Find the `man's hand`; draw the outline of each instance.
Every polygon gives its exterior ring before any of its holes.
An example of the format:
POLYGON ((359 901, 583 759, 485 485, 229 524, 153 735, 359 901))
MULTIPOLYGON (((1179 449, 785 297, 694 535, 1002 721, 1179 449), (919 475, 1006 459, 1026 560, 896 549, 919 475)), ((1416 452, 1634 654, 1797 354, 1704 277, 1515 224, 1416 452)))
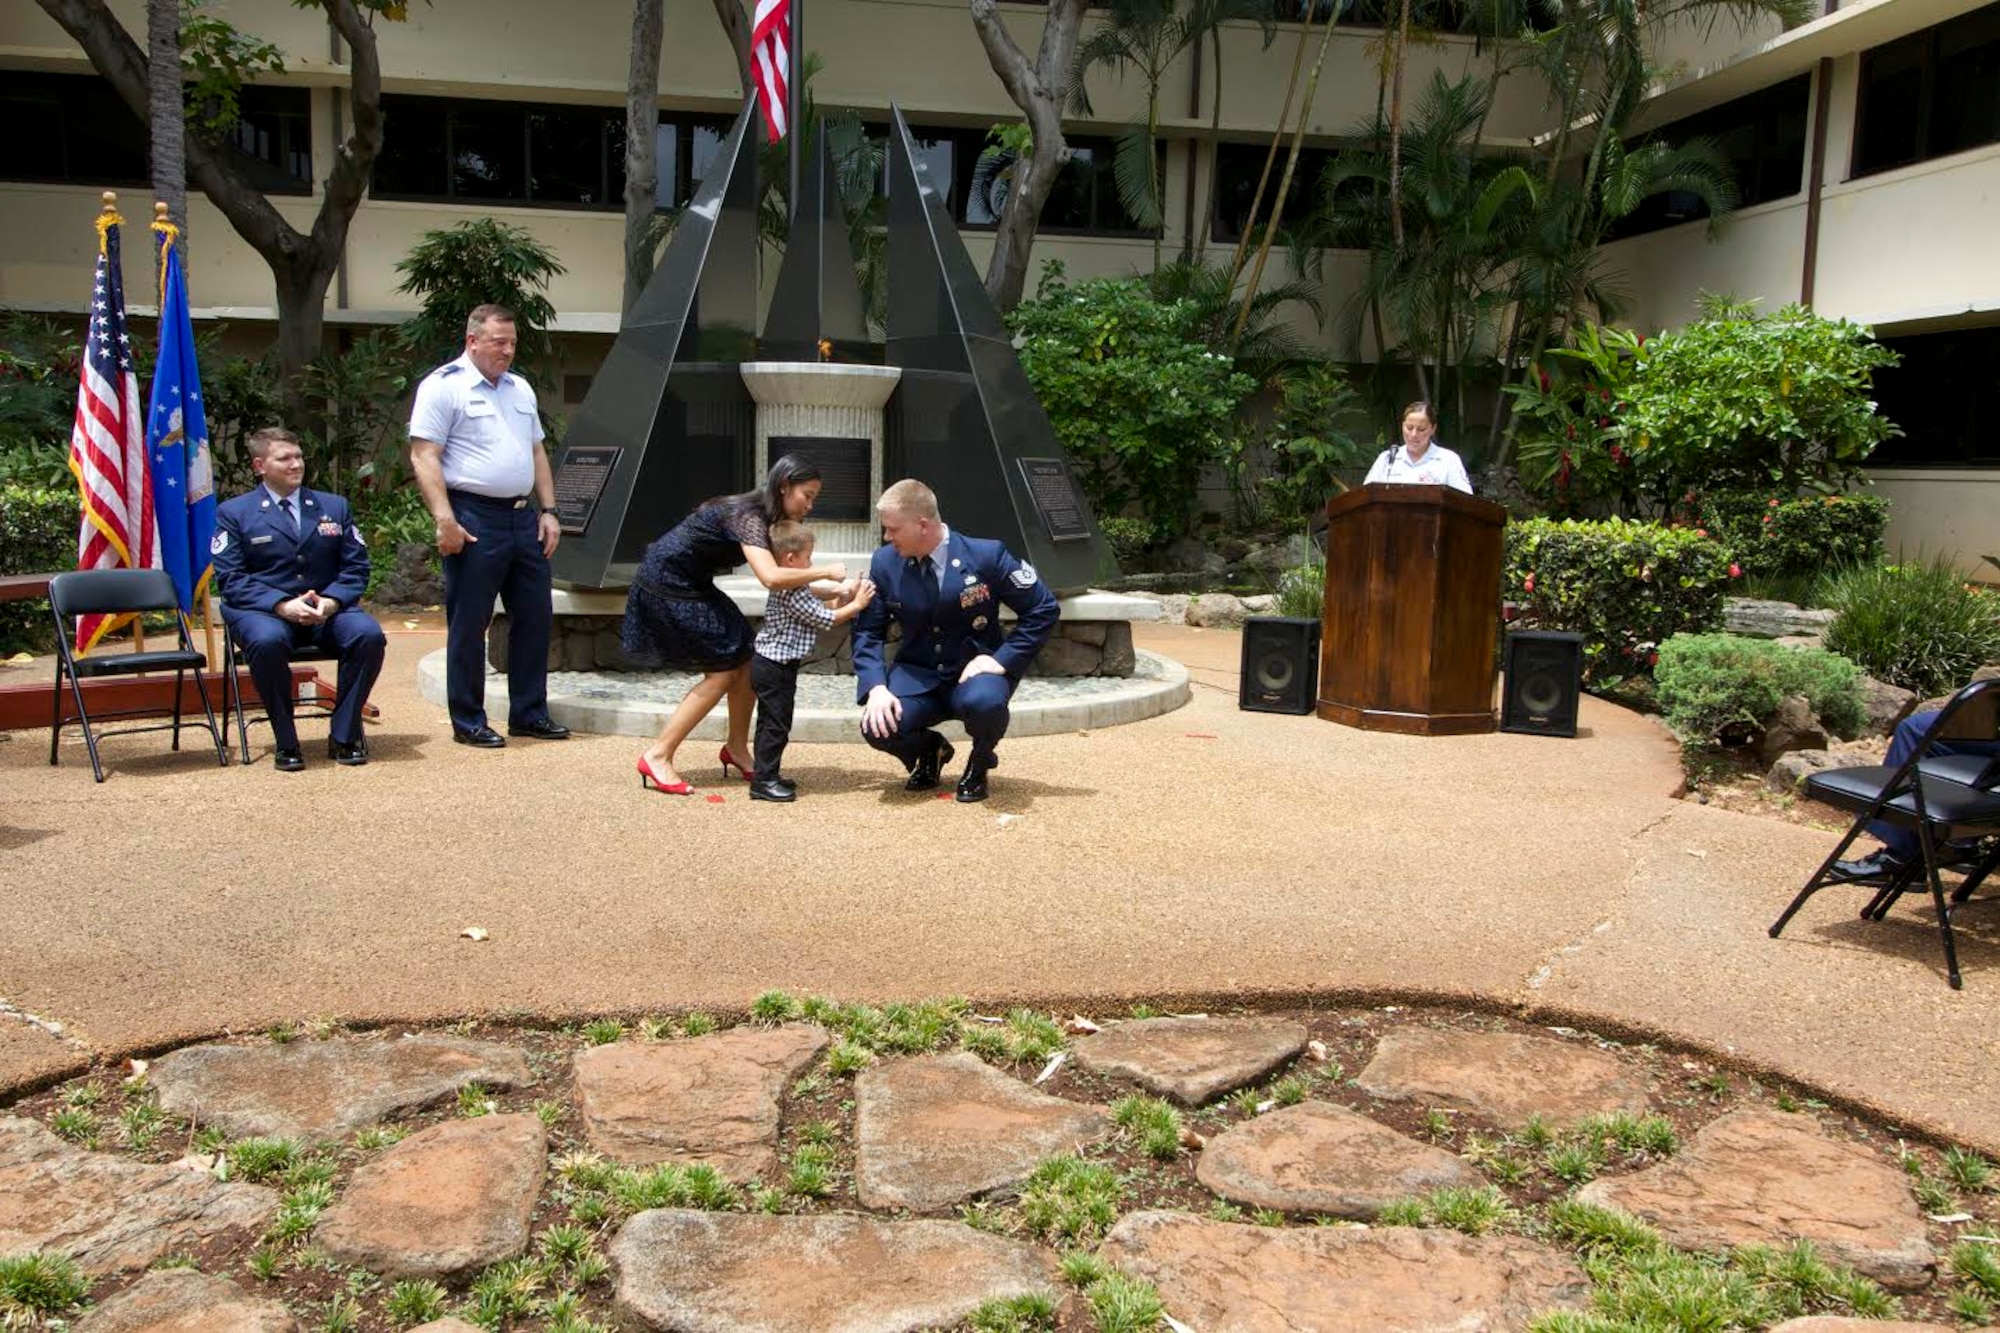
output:
POLYGON ((556 549, 562 535, 560 521, 557 515, 545 512, 540 515, 538 522, 538 535, 545 558, 551 557, 556 549))
POLYGON ((468 542, 476 543, 479 539, 465 530, 455 517, 450 515, 436 519, 436 544, 442 556, 457 555, 468 542))
POLYGON ((877 738, 886 738, 896 733, 899 727, 902 709, 900 700, 884 685, 877 685, 871 689, 865 703, 862 726, 865 735, 877 738))
POLYGON ((275 613, 286 622, 301 625, 312 625, 320 623, 323 618, 316 591, 310 590, 299 596, 280 603, 275 613))
POLYGON ((980 675, 995 674, 1005 675, 1005 669, 993 656, 986 654, 980 654, 968 662, 957 681, 962 684, 980 675))

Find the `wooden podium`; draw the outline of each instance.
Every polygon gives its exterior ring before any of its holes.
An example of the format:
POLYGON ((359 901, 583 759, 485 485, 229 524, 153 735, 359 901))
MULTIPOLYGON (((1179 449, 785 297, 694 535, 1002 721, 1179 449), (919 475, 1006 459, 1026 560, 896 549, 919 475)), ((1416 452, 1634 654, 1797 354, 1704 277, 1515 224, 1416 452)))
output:
POLYGON ((1372 484, 1345 492, 1328 503, 1327 558, 1317 716, 1363 729, 1426 735, 1474 734, 1495 730, 1494 699, 1504 507, 1443 486, 1372 484))

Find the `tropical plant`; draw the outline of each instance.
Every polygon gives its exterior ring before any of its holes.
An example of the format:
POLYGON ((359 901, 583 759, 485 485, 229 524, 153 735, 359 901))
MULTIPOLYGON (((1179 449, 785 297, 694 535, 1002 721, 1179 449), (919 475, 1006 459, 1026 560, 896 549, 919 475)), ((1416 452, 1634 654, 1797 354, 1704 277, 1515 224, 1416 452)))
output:
POLYGON ((1851 659, 1871 676, 1925 695, 1940 694, 1963 686, 1979 666, 2000 660, 2000 597, 1969 585, 1949 560, 1935 557, 1886 566, 1862 566, 1835 579, 1825 601, 1837 613, 1825 636, 1825 647, 1851 659))
POLYGON ((68 442, 76 405, 81 348, 74 331, 49 318, 12 311, 0 312, 0 482, 63 489, 74 487, 68 468, 68 442))
POLYGON ((1341 425, 1358 415, 1361 398, 1340 366, 1320 361, 1300 367, 1284 379, 1268 440, 1275 466, 1267 482, 1278 516, 1299 520, 1318 511, 1343 487, 1338 474, 1354 467, 1364 455, 1364 446, 1341 425))
POLYGON ((490 218, 480 218, 426 233, 395 268, 404 275, 397 291, 417 297, 420 311, 403 325, 400 336, 425 367, 456 357, 465 345, 467 316, 479 305, 494 302, 515 312, 517 336, 516 370, 532 383, 548 384, 546 375, 554 366, 553 346, 548 331, 556 312, 544 293, 550 279, 567 271, 554 254, 527 230, 490 218))
POLYGON ((1629 411, 1637 356, 1646 339, 1626 331, 1587 324, 1576 331, 1576 346, 1550 349, 1544 364, 1531 368, 1530 378, 1505 390, 1514 400, 1518 465, 1521 476, 1555 513, 1566 515, 1604 511, 1630 515, 1637 509, 1634 469, 1623 420, 1629 411))

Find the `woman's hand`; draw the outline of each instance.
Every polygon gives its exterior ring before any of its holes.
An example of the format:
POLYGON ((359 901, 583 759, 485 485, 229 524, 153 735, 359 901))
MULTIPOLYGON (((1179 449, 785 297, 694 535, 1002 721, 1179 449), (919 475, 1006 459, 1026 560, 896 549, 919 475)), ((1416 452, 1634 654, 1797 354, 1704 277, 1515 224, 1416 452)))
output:
POLYGON ((838 582, 844 581, 847 577, 844 563, 836 562, 830 565, 814 567, 813 574, 815 580, 826 580, 838 582))

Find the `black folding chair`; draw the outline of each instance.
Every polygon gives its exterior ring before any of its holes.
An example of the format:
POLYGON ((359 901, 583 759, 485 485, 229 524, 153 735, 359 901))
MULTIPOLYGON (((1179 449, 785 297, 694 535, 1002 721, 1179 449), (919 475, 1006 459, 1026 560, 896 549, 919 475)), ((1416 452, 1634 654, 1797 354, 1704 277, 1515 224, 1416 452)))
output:
MULTIPOLYGON (((239 646, 234 627, 229 625, 224 634, 224 665, 225 719, 233 712, 238 734, 242 763, 252 763, 247 728, 250 724, 269 724, 268 713, 247 716, 239 676, 239 646)), ((338 662, 339 653, 336 648, 307 644, 291 647, 288 656, 291 663, 331 661, 338 662)), ((317 693, 303 700, 295 696, 293 702, 295 719, 302 711, 330 717, 337 705, 337 698, 317 693)))
POLYGON ((1768 932, 1774 939, 1814 892, 1836 884, 1859 883, 1876 890, 1859 915, 1866 920, 1882 920, 1891 907, 1922 878, 1935 906, 1951 987, 1963 987, 1951 918, 1952 906, 1965 903, 2000 861, 2000 844, 1990 843, 1965 855, 1951 844, 2000 835, 2000 753, 1940 753, 1940 748, 1958 741, 2000 742, 1995 706, 2000 700, 2000 679, 1974 682, 1952 698, 1934 720, 1909 760, 1898 766, 1866 766, 1828 770, 1809 775, 1805 786, 1808 797, 1857 813, 1851 827, 1768 932), (1835 866, 1872 821, 1914 829, 1922 853, 1918 861, 1902 866, 1885 879, 1844 876, 1835 866), (1947 868, 1964 876, 1948 901, 1939 873, 1947 868))
MULTIPOLYGON (((203 675, 207 659, 195 648, 187 616, 180 610, 174 584, 166 571, 142 570, 77 570, 57 575, 50 582, 49 599, 56 626, 58 649, 52 715, 50 765, 57 765, 61 730, 72 722, 81 725, 97 783, 106 780, 96 743, 100 736, 172 729, 174 750, 179 751, 185 675, 192 670, 220 766, 228 766, 226 743, 214 716, 203 675), (81 679, 168 671, 175 674, 171 721, 96 733, 88 710, 81 679), (139 614, 150 612, 172 612, 178 629, 176 648, 91 654, 78 658, 71 649, 77 616, 139 614), (65 681, 76 711, 73 719, 64 715, 65 681)), ((96 722, 156 715, 161 711, 157 706, 98 711, 96 722)))

